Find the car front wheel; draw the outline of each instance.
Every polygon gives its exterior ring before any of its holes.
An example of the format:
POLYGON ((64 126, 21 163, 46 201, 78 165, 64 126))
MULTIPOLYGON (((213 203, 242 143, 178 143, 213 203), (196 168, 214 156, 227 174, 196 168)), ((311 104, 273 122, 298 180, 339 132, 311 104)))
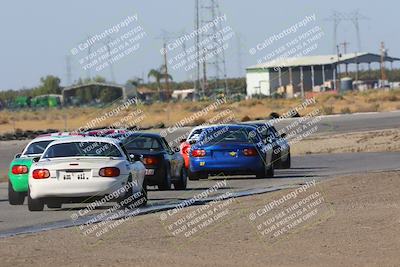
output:
POLYGON ((23 205, 25 198, 25 192, 16 192, 13 188, 11 183, 9 180, 8 185, 8 196, 9 204, 12 205, 23 205))

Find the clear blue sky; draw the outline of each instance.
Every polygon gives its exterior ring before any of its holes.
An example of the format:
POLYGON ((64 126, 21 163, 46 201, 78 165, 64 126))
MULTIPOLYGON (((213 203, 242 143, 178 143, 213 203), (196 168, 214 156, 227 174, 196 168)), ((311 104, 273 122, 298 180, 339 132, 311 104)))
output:
MULTIPOLYGON (((114 70, 117 82, 122 83, 135 76, 146 76, 149 69, 160 66, 162 61, 159 51, 162 44, 159 38, 163 29, 169 32, 192 31, 194 20, 194 0, 182 0, 110 1, 102 0, 68 1, 38 0, 34 1, 4 0, 0 10, 1 39, 0 46, 0 90, 37 86, 41 77, 50 74, 60 77, 64 86, 66 79, 66 55, 70 54, 70 50, 89 35, 101 32, 130 15, 138 14, 138 22, 145 30, 147 37, 143 39, 139 50, 114 64, 114 70)), ((354 0, 323 1, 319 0, 303 1, 294 0, 278 1, 252 0, 220 0, 220 12, 227 14, 227 23, 242 40, 242 68, 257 63, 257 56, 251 56, 247 50, 271 35, 281 31, 307 16, 315 13, 317 18, 315 25, 319 25, 326 34, 318 43, 318 48, 312 54, 323 54, 332 53, 332 23, 324 20, 334 10, 348 12, 358 9, 360 13, 371 19, 360 22, 362 45, 363 51, 378 52, 380 40, 384 41, 391 56, 400 56, 400 25, 398 21, 400 3, 394 0, 368 1, 354 0)), ((237 40, 233 38, 227 51, 227 76, 234 77, 239 75, 237 40)), ((347 40, 350 44, 349 51, 356 49, 356 41, 354 28, 348 21, 339 26, 339 41, 347 40)), ((77 61, 72 56, 72 78, 86 77, 86 72, 82 70, 77 61)), ((171 72, 176 81, 188 77, 184 71, 171 72)), ((110 78, 110 73, 107 69, 97 74, 110 78)))

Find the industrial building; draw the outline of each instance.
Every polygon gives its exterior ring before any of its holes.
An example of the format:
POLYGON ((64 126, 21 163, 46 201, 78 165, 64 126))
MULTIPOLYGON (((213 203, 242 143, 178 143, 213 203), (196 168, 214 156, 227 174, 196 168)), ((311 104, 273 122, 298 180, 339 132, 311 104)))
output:
POLYGON ((110 101, 120 99, 126 100, 132 97, 137 96, 137 92, 136 88, 131 86, 130 87, 111 83, 89 82, 91 83, 74 85, 69 87, 65 87, 62 91, 62 95, 65 105, 89 104, 93 104, 99 101, 99 97, 102 91, 106 90, 110 90, 113 99, 110 99, 110 101), (91 96, 84 99, 82 99, 82 95, 86 95, 91 96), (89 91, 90 93, 89 95, 84 93, 84 91, 89 91))
POLYGON ((378 54, 368 53, 350 53, 352 54, 332 55, 310 56, 305 57, 289 58, 275 60, 249 67, 246 70, 247 96, 251 97, 255 95, 261 95, 270 96, 276 93, 282 93, 289 97, 300 95, 304 96, 304 92, 311 91, 317 86, 322 86, 331 83, 332 89, 339 89, 338 76, 340 70, 347 69, 347 65, 354 64, 357 78, 360 64, 368 64, 368 70, 371 70, 371 63, 380 63, 382 59, 385 62, 390 62, 391 68, 393 68, 393 61, 400 61, 400 59, 387 56, 382 57, 378 54))

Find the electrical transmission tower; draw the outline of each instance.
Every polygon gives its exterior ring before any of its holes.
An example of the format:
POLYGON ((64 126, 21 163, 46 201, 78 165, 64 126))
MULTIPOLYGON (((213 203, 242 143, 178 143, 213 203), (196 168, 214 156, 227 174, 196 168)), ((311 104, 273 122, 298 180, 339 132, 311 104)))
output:
POLYGON ((359 21, 362 20, 367 20, 368 18, 362 15, 356 10, 356 11, 350 13, 346 13, 335 11, 334 10, 332 14, 329 18, 325 19, 333 22, 333 51, 335 52, 338 44, 337 42, 337 38, 338 34, 337 33, 339 24, 343 21, 347 21, 352 23, 354 27, 356 32, 357 44, 357 52, 361 52, 362 47, 361 42, 360 30, 359 21))
MULTIPOLYGON (((196 46, 197 60, 198 60, 196 73, 198 81, 196 84, 200 85, 203 95, 211 95, 215 94, 217 89, 223 89, 225 95, 229 95, 226 70, 225 52, 222 46, 221 37, 223 37, 222 28, 223 30, 222 23, 213 23, 211 28, 206 32, 204 32, 196 38, 196 46), (203 78, 200 78, 202 72, 203 78)), ((198 30, 207 24, 214 21, 221 16, 218 0, 195 0, 195 28, 198 30)))

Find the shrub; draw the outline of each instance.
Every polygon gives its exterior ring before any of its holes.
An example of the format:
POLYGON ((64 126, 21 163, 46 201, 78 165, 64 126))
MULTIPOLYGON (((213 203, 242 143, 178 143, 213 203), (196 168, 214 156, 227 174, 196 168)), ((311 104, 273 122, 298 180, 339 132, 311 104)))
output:
POLYGON ((322 110, 325 115, 332 115, 333 113, 333 107, 331 106, 324 106, 323 105, 322 110))
POLYGON ((344 108, 342 108, 341 111, 342 114, 347 114, 351 113, 351 112, 350 108, 346 107, 344 108))
POLYGON ((10 121, 6 118, 0 118, 0 125, 4 124, 8 124, 9 122, 10 121))
POLYGON ((198 118, 194 120, 192 124, 192 126, 196 126, 206 123, 206 120, 203 118, 198 118))
POLYGON ((270 119, 278 118, 281 116, 279 114, 275 112, 271 112, 269 116, 270 119))
POLYGON ((379 109, 380 105, 377 103, 367 106, 359 107, 357 110, 357 112, 377 112, 379 109))
POLYGON ((247 116, 244 116, 241 120, 241 122, 244 122, 251 121, 251 118, 250 117, 246 115, 247 116))

